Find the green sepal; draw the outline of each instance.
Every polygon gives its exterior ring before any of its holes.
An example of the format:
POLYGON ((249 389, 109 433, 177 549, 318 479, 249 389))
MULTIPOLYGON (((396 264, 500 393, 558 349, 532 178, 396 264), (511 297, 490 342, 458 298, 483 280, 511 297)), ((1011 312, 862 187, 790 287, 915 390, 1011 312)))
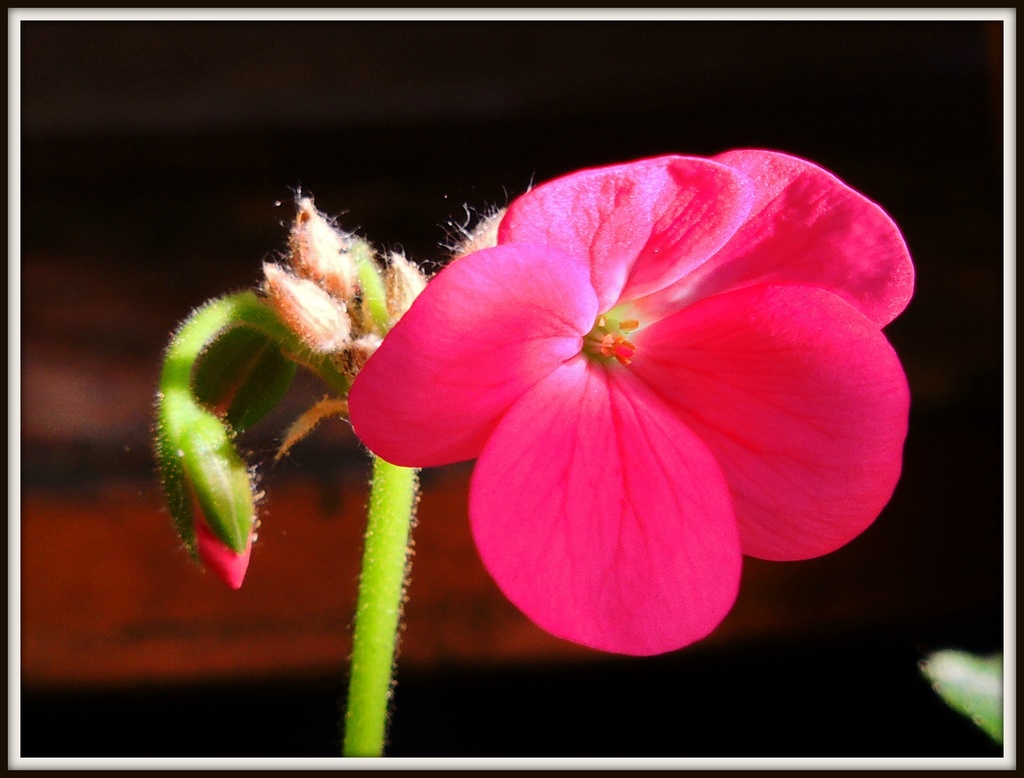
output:
POLYGON ((356 238, 348 250, 355 264, 364 304, 369 313, 373 325, 382 335, 388 331, 392 323, 392 317, 387 308, 387 292, 386 287, 374 258, 374 252, 368 243, 356 238))
POLYGON ((192 383, 196 397, 209 408, 220 414, 235 431, 240 432, 256 423, 278 404, 292 383, 297 369, 296 363, 283 355, 278 344, 265 333, 249 327, 239 326, 226 331, 203 350, 193 370, 192 383))
POLYGON ((932 684, 933 688, 950 707, 970 719, 997 743, 1003 744, 1003 653, 983 657, 957 650, 944 650, 932 653, 920 665, 922 673, 932 684))
POLYGON ((245 550, 255 517, 254 489, 247 466, 233 446, 229 430, 212 414, 205 414, 194 419, 181 449, 184 471, 203 518, 213 533, 226 545, 239 554, 245 550))
POLYGON ((196 548, 196 539, 194 526, 195 506, 190 487, 185 475, 182 458, 177 454, 178 448, 172 442, 163 422, 165 415, 165 395, 158 395, 157 424, 155 432, 155 451, 164 493, 176 532, 193 558, 198 559, 196 548))
POLYGON ((221 419, 201 406, 185 391, 171 389, 163 391, 158 402, 157 454, 168 502, 178 533, 191 553, 195 556, 195 535, 194 522, 198 513, 218 538, 236 552, 244 551, 255 516, 254 491, 248 468, 234 446, 232 431, 221 419))

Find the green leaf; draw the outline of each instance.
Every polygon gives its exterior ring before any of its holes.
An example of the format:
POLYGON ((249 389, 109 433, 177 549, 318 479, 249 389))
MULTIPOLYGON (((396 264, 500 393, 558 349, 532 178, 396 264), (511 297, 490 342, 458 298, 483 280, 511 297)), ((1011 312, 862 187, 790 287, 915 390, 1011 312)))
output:
POLYGON ((1003 744, 1003 655, 1000 653, 985 657, 977 656, 963 651, 943 650, 931 654, 920 665, 922 673, 932 682, 933 688, 950 707, 967 717, 999 744, 1003 744))
POLYGON ((192 381, 197 400, 224 417, 235 431, 243 431, 262 418, 279 403, 294 379, 297 367, 295 363, 283 355, 278 344, 266 333, 249 327, 239 326, 227 330, 203 350, 194 369, 192 381))

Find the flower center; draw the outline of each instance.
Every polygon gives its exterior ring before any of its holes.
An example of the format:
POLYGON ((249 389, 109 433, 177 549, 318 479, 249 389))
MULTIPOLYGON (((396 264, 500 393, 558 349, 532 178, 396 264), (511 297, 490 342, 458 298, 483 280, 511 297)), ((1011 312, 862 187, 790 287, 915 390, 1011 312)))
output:
POLYGON ((603 314, 598 316, 592 329, 584 338, 583 351, 589 356, 605 362, 613 359, 623 366, 627 366, 631 363, 636 347, 624 335, 639 328, 639 322, 633 319, 618 321, 603 314))

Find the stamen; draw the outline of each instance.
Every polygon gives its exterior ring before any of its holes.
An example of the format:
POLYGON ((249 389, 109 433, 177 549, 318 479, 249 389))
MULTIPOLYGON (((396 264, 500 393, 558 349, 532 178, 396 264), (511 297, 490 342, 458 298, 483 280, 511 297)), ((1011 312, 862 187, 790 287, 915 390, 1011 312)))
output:
POLYGON ((639 329, 639 322, 633 319, 620 322, 610 319, 605 315, 599 315, 596 320, 594 327, 584 339, 584 352, 594 357, 616 360, 621 365, 626 366, 630 365, 636 349, 635 345, 626 338, 622 333, 639 329))

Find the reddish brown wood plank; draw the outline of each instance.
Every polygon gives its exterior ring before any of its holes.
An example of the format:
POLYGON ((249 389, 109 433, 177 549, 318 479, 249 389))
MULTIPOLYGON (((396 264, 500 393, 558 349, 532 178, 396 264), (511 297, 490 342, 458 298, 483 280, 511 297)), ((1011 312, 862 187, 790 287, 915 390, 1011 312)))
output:
MULTIPOLYGON (((268 479, 260 536, 245 585, 234 593, 191 563, 178 545, 154 484, 130 482, 62 493, 28 491, 23 495, 21 530, 22 681, 29 685, 62 686, 345 671, 366 500, 366 486, 352 475, 335 485, 296 477, 268 479)), ((946 507, 941 489, 929 498, 913 492, 898 493, 891 507, 865 535, 831 555, 800 563, 771 563, 746 559, 740 596, 733 611, 700 648, 760 638, 849 631, 916 620, 940 619, 992 602, 1001 574, 995 557, 999 537, 963 534, 958 545, 945 542, 961 521, 961 513, 946 507), (990 574, 963 576, 983 559, 991 559, 990 574), (924 510, 927 515, 909 514, 906 506, 924 510)), ((499 592, 477 557, 466 517, 468 466, 428 471, 414 535, 415 555, 401 651, 405 665, 468 664, 600 659, 604 656, 552 637, 530 623, 499 592)), ((908 479, 934 470, 947 449, 940 434, 908 479)), ((961 439, 964 457, 988 443, 961 439)))
MULTIPOLYGON (((261 531, 245 586, 233 593, 191 563, 177 544, 157 491, 106 487, 94 493, 56 497, 31 492, 22 497, 22 661, 23 683, 52 685, 121 681, 194 679, 222 675, 341 671, 350 647, 350 625, 356 590, 366 488, 356 483, 339 484, 337 495, 324 495, 316 484, 296 482, 276 487, 265 508, 261 531)), ((498 592, 475 555, 465 518, 465 476, 459 473, 433 486, 422 502, 415 540, 416 555, 402 661, 423 662, 460 658, 475 661, 579 654, 579 650, 532 627, 498 592)))

